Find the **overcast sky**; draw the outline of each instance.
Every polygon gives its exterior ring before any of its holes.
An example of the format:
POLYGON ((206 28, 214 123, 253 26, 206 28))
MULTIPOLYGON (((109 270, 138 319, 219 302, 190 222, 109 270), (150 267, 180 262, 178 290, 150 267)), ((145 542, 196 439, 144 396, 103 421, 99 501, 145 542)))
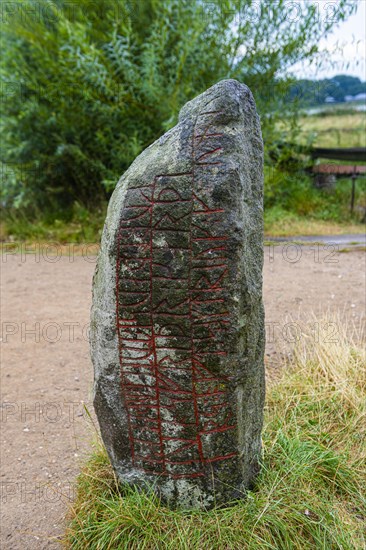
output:
POLYGON ((292 71, 298 78, 309 78, 314 79, 329 78, 338 74, 347 74, 353 76, 357 76, 364 81, 366 80, 366 66, 365 62, 366 42, 366 0, 354 0, 358 7, 357 13, 353 15, 346 21, 342 23, 325 39, 320 42, 320 46, 322 50, 327 50, 331 53, 328 57, 330 62, 319 69, 314 66, 304 66, 299 64, 295 66, 292 71))

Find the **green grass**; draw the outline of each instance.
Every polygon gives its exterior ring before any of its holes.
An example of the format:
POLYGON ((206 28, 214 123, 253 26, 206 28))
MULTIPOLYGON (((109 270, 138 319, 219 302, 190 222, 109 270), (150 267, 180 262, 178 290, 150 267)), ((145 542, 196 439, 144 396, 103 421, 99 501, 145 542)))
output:
POLYGON ((318 236, 356 234, 364 234, 366 229, 365 224, 347 219, 343 222, 331 219, 323 220, 316 217, 301 215, 278 207, 265 210, 264 216, 265 232, 266 238, 275 237, 318 236))
POLYGON ((362 221, 365 215, 366 203, 366 177, 359 177, 356 183, 354 212, 350 213, 351 187, 351 179, 341 178, 336 181, 335 187, 332 191, 316 189, 313 184, 312 176, 302 173, 294 173, 277 170, 265 171, 265 200, 264 219, 266 235, 277 236, 320 235, 343 234, 356 234, 365 232, 365 225, 362 221))
POLYGON ((106 215, 107 205, 101 205, 101 207, 92 211, 85 208, 76 203, 70 212, 65 212, 55 215, 38 213, 38 214, 28 215, 22 210, 7 212, 3 212, 0 230, 0 241, 43 242, 47 242, 51 241, 59 243, 99 243, 106 215))
POLYGON ((143 493, 117 484, 103 447, 99 443, 77 480, 77 499, 70 510, 64 543, 68 548, 101 550, 114 549, 230 550, 240 549, 305 550, 359 550, 365 547, 366 497, 365 447, 366 425, 365 354, 338 334, 338 342, 314 344, 309 335, 301 341, 311 344, 295 352, 292 364, 285 369, 282 379, 267 390, 266 417, 263 438, 263 465, 254 490, 248 492, 246 500, 235 502, 225 508, 204 512, 174 511, 164 507, 152 493, 143 493))

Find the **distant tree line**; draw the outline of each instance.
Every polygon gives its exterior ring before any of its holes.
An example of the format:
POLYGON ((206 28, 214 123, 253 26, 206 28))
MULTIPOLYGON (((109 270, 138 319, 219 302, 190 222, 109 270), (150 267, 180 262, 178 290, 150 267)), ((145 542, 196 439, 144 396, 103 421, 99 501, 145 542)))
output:
POLYGON ((328 101, 343 102, 349 101, 351 96, 354 97, 360 94, 366 94, 366 82, 362 82, 359 78, 346 75, 337 75, 330 79, 314 80, 309 80, 303 79, 299 80, 290 87, 289 94, 291 101, 297 100, 300 105, 305 106, 314 106, 323 104, 328 101))

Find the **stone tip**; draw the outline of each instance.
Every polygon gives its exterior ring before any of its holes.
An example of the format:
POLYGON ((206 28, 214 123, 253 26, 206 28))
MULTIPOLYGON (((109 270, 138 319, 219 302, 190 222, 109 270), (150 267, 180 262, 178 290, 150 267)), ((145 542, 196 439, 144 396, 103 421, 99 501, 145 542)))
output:
POLYGON ((235 79, 225 79, 218 82, 199 95, 194 98, 185 105, 181 110, 179 116, 179 122, 193 115, 202 108, 216 99, 223 98, 227 99, 228 103, 232 99, 238 100, 241 102, 249 99, 249 101, 254 102, 252 94, 249 87, 235 79))

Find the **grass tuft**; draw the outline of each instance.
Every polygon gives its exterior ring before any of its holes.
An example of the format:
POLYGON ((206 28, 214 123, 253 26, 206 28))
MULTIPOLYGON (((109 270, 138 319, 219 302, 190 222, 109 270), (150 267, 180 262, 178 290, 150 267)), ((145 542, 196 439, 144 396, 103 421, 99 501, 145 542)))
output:
POLYGON ((356 346, 347 342, 345 334, 338 334, 337 342, 305 344, 311 339, 303 338, 279 382, 271 386, 267 394, 265 426, 263 436, 263 459, 262 468, 254 490, 248 492, 246 500, 234 503, 230 506, 206 512, 173 511, 163 506, 150 490, 142 493, 131 488, 118 486, 102 444, 97 443, 93 454, 77 480, 77 496, 70 515, 64 543, 68 548, 104 550, 111 549, 157 549, 192 550, 204 548, 223 550, 291 549, 358 550, 366 546, 366 471, 366 392, 365 353, 356 346))

